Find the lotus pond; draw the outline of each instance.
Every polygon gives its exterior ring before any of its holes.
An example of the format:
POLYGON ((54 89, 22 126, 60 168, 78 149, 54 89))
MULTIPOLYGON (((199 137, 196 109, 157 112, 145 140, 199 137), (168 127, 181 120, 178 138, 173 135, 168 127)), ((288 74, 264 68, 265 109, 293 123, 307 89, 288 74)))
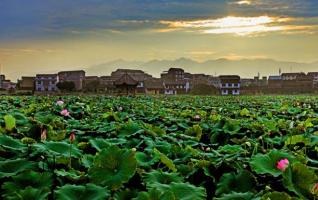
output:
POLYGON ((0 97, 0 163, 1 199, 20 199, 31 200, 35 199, 88 200, 113 199, 120 200, 203 200, 207 199, 226 200, 263 200, 318 199, 318 99, 313 96, 218 97, 192 97, 188 96, 160 97, 71 97, 0 97))

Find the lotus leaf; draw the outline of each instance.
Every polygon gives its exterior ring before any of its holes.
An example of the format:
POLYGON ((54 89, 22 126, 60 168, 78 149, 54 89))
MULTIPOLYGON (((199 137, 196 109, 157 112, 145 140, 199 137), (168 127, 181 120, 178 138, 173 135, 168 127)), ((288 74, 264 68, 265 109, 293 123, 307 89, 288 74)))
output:
POLYGON ((122 185, 124 183, 128 182, 129 180, 134 174, 136 170, 137 162, 135 158, 135 153, 129 150, 121 149, 116 146, 112 146, 108 148, 101 151, 96 157, 92 166, 88 172, 89 176, 93 182, 99 185, 106 186, 113 190, 119 189, 122 185))

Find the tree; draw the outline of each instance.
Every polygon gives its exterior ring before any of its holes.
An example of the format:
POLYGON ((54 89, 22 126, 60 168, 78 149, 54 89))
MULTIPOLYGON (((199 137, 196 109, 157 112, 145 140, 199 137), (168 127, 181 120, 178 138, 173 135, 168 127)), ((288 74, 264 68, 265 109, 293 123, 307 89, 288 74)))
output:
POLYGON ((212 86, 205 84, 199 84, 197 85, 196 85, 191 89, 190 94, 195 95, 214 95, 218 94, 218 89, 213 86, 212 86))
POLYGON ((57 85, 56 85, 59 90, 67 92, 70 92, 75 90, 75 83, 71 81, 66 81, 62 82, 58 82, 57 85))

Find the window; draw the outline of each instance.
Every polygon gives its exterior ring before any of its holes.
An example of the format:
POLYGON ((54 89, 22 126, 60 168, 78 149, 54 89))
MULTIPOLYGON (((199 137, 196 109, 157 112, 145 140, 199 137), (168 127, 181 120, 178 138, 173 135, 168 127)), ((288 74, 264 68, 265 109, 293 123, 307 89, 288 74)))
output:
POLYGON ((222 87, 226 87, 226 83, 225 85, 223 82, 222 87))

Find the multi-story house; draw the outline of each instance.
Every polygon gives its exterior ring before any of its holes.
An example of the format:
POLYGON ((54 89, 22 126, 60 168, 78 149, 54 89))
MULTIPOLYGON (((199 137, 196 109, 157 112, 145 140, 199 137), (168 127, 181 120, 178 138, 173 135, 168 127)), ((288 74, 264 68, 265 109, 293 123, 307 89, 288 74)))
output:
POLYGON ((214 86, 216 88, 220 88, 220 85, 221 81, 219 77, 213 76, 209 76, 208 81, 208 85, 214 86))
POLYGON ((83 85, 85 77, 85 71, 81 70, 76 70, 74 71, 62 71, 58 73, 58 78, 59 82, 64 82, 68 81, 73 82, 75 86, 75 90, 78 91, 82 91, 83 89, 83 85))
POLYGON ((220 91, 221 95, 239 95, 240 93, 240 76, 236 75, 223 75, 219 77, 221 81, 220 86, 220 91))
POLYGON ((282 86, 282 76, 278 75, 272 75, 274 76, 269 76, 268 81, 268 88, 270 89, 274 89, 281 88, 282 86))
POLYGON ((283 81, 294 80, 296 80, 297 76, 304 74, 305 73, 282 73, 281 76, 283 81))
POLYGON ((22 76, 21 80, 18 80, 18 85, 17 83, 18 88, 17 88, 20 93, 29 93, 27 94, 33 93, 33 92, 35 88, 35 77, 30 77, 22 76))
POLYGON ((5 79, 5 75, 0 74, 0 89, 3 88, 3 82, 5 79))
POLYGON ((35 92, 50 93, 55 92, 59 89, 57 89, 56 85, 58 81, 58 75, 56 74, 37 74, 35 78, 35 92))
POLYGON ((99 90, 100 78, 97 76, 86 76, 84 80, 83 87, 84 91, 89 92, 97 92, 99 90))
POLYGON ((309 72, 307 75, 311 76, 313 80, 313 86, 314 88, 318 88, 318 72, 309 72))
POLYGON ((184 94, 189 92, 190 88, 190 75, 189 73, 185 73, 183 69, 179 68, 170 68, 169 70, 164 72, 161 74, 161 78, 163 82, 164 90, 164 94, 170 94, 168 95, 175 94, 173 95, 180 94, 184 94), (187 74, 187 78, 186 76, 187 74))

